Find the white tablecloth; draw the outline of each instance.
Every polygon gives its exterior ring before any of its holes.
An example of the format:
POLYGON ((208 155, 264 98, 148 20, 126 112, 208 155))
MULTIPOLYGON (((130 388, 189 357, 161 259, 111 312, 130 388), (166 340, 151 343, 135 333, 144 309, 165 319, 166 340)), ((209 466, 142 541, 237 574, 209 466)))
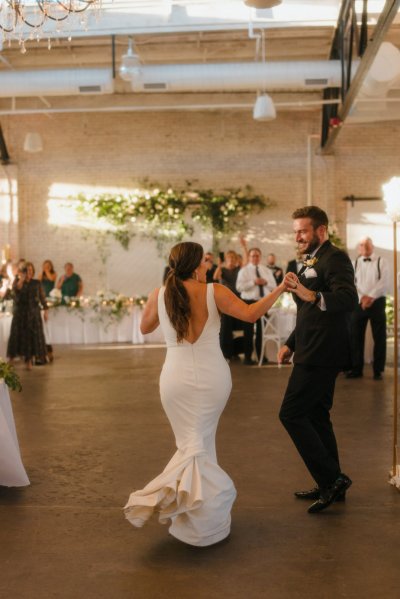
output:
POLYGON ((296 322, 296 315, 297 313, 296 308, 272 308, 269 312, 270 317, 277 329, 281 342, 285 342, 294 329, 296 322))
MULTIPOLYGON (((96 313, 89 308, 80 313, 69 311, 65 306, 49 309, 49 317, 48 322, 44 324, 46 342, 50 344, 105 344, 109 343, 156 344, 165 343, 160 327, 150 334, 145 336, 141 334, 140 329, 142 310, 137 307, 132 307, 129 314, 125 316, 118 322, 113 323, 108 326, 106 316, 103 322, 98 322, 96 313)), ((292 309, 273 308, 270 313, 279 331, 279 336, 283 343, 295 326, 295 313, 292 309)), ((6 358, 7 344, 11 326, 12 315, 0 314, 0 357, 6 358)))
POLYGON ((30 484, 21 459, 19 447, 8 389, 3 380, 0 379, 0 486, 14 487, 25 486, 30 484))
MULTIPOLYGON (((129 314, 125 316, 118 322, 113 322, 107 326, 108 320, 106 315, 103 322, 99 322, 97 314, 90 309, 85 309, 80 313, 69 311, 65 306, 49 309, 49 320, 43 325, 47 344, 72 344, 127 343, 139 344, 148 343, 163 343, 164 341, 160 326, 151 334, 144 336, 140 333, 140 325, 142 310, 136 307, 131 308, 129 314)), ((0 314, 0 356, 6 357, 7 344, 11 325, 12 315, 0 314)))
POLYGON ((140 332, 140 325, 142 310, 136 307, 132 307, 128 315, 116 322, 110 322, 107 316, 104 316, 103 321, 99 321, 98 315, 92 309, 85 309, 81 312, 77 313, 68 310, 64 307, 49 310, 49 318, 45 326, 46 342, 53 344, 82 344, 131 343, 135 344, 150 343, 164 343, 160 327, 150 335, 143 336, 140 332))
POLYGON ((12 316, 7 314, 0 314, 0 358, 5 360, 7 352, 7 345, 10 332, 12 316))

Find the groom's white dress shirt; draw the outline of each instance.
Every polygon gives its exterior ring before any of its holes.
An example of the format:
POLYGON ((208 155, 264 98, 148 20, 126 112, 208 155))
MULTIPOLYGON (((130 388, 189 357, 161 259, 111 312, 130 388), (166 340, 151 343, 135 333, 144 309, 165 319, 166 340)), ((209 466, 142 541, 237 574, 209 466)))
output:
POLYGON ((360 299, 364 296, 371 297, 375 299, 386 295, 388 290, 389 272, 388 266, 385 259, 377 256, 374 253, 366 259, 362 256, 358 256, 354 264, 356 284, 357 291, 360 299))
MULTIPOLYGON (((318 308, 322 311, 326 311, 326 305, 325 300, 322 294, 321 293, 321 298, 318 304, 317 303, 318 308)), ((308 254, 304 256, 305 260, 314 258, 316 254, 320 248, 322 244, 321 244, 310 254, 308 254)), ((306 269, 304 270, 307 270, 307 266, 306 269)))
POLYGON ((276 286, 276 281, 272 271, 267 267, 261 264, 256 266, 252 264, 248 264, 240 270, 238 276, 236 284, 237 291, 240 293, 242 299, 247 300, 259 300, 262 296, 260 292, 260 287, 254 282, 257 278, 256 268, 258 268, 260 278, 264 279, 268 282, 263 286, 264 296, 269 294, 276 286))

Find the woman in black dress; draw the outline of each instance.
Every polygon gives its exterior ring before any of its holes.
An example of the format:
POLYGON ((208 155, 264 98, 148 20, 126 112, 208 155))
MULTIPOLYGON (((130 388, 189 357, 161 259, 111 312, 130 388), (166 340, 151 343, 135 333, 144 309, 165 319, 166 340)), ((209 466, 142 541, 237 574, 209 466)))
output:
POLYGON ((44 309, 44 319, 47 320, 48 314, 48 310, 44 293, 39 281, 33 278, 35 271, 32 263, 28 262, 19 267, 18 273, 13 285, 14 308, 10 336, 8 343, 7 355, 10 361, 19 356, 24 358, 27 369, 31 371, 33 357, 39 362, 46 363, 46 347, 41 316, 41 309, 44 309))

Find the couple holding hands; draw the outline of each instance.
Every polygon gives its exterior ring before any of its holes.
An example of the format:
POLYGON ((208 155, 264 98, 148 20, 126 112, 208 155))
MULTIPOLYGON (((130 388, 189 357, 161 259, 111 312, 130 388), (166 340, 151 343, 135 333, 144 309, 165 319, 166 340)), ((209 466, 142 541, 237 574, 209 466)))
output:
POLYGON ((154 512, 158 512, 160 522, 171 522, 169 533, 189 545, 204 546, 215 544, 230 535, 230 511, 237 494, 232 481, 218 465, 215 447, 215 436, 219 418, 229 397, 232 385, 230 369, 221 352, 219 341, 220 314, 224 313, 244 321, 254 322, 267 312, 284 291, 292 291, 297 307, 296 327, 278 354, 278 363, 286 362, 294 355, 294 363, 280 411, 279 416, 315 482, 315 489, 295 492, 296 498, 310 500, 309 513, 317 513, 344 499, 352 481, 341 470, 336 440, 330 417, 336 377, 350 362, 350 349, 348 319, 358 302, 352 264, 347 254, 330 243, 328 235, 328 217, 324 211, 312 205, 293 212, 294 232, 299 251, 307 257, 298 275, 289 272, 282 283, 267 296, 250 305, 244 303, 227 288, 218 284, 205 285, 207 268, 202 247, 193 242, 182 243, 172 248, 169 263, 171 269, 165 285, 151 294, 143 314, 141 328, 143 333, 150 333, 160 324, 167 343, 167 353, 160 380, 161 402, 173 429, 177 450, 163 472, 143 489, 132 493, 124 509, 126 517, 134 526, 141 526, 154 512))

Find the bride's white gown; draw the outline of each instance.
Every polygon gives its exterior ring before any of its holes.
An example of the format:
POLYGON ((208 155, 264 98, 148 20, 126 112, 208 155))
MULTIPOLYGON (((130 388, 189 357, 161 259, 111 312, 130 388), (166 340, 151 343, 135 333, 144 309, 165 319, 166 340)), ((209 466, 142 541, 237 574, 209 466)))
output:
POLYGON ((28 486, 30 483, 21 459, 18 441, 8 389, 4 382, 0 378, 0 486, 13 487, 28 486))
POLYGON ((217 463, 215 444, 215 437, 218 421, 228 399, 232 387, 230 369, 221 352, 219 341, 220 319, 214 298, 214 284, 208 284, 207 292, 208 319, 198 340, 192 344, 186 341, 178 344, 175 332, 166 313, 164 298, 164 288, 160 289, 158 300, 159 319, 167 344, 167 353, 160 380, 161 401, 175 435, 177 451, 162 473, 141 490, 132 493, 124 509, 126 517, 134 526, 139 527, 155 512, 159 512, 160 523, 172 522, 169 531, 175 537, 188 544, 199 546, 211 545, 225 538, 230 532, 230 512, 236 493, 233 482, 217 463))

